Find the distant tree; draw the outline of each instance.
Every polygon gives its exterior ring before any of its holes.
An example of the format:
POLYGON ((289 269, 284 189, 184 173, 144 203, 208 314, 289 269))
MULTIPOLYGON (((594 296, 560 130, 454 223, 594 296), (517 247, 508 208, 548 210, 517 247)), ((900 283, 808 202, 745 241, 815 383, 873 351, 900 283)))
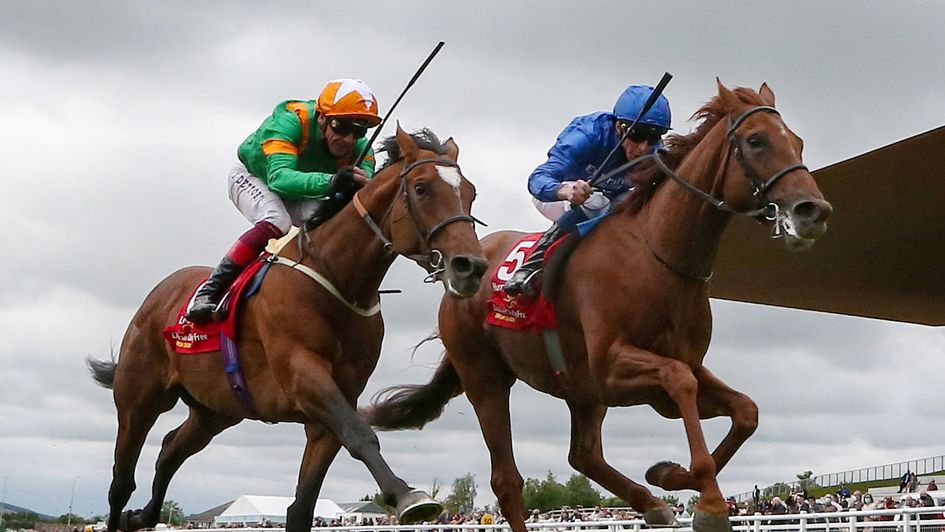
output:
POLYGON ((669 494, 661 497, 661 499, 667 503, 670 507, 674 507, 678 505, 680 501, 676 495, 669 494))
POLYGON ((166 523, 171 525, 178 526, 183 525, 184 512, 180 505, 176 501, 168 500, 163 503, 159 518, 160 522, 166 523))
POLYGON ((82 517, 75 514, 71 514, 67 513, 60 516, 55 520, 56 523, 61 524, 71 523, 74 525, 80 524, 81 525, 87 524, 87 521, 82 517))
POLYGON ((567 504, 571 506, 593 507, 599 505, 601 500, 601 495, 591 484, 588 478, 582 474, 573 474, 564 486, 567 492, 567 504))
POLYGON ((526 509, 538 509, 542 512, 560 508, 568 503, 568 491, 566 487, 558 482, 554 474, 550 470, 545 479, 541 481, 532 478, 527 479, 523 488, 523 498, 526 509))
POLYGON ((687 506, 686 504, 686 509, 688 513, 693 514, 693 510, 698 503, 699 503, 700 499, 699 495, 694 495, 690 497, 687 506))
POLYGON ((3 524, 5 528, 14 530, 21 529, 32 530, 36 528, 35 525, 38 520, 38 515, 33 512, 18 512, 16 513, 5 513, 3 516, 3 524))
POLYGON ((436 477, 434 477, 431 485, 430 496, 435 499, 437 498, 439 493, 441 489, 441 485, 439 479, 436 477))
POLYGON ((805 472, 796 475, 798 479, 799 489, 801 491, 808 491, 815 488, 819 487, 815 481, 813 477, 812 471, 803 471, 805 472))
POLYGON ((454 514, 459 513, 468 513, 473 510, 477 493, 475 477, 471 472, 465 475, 457 478, 452 482, 452 492, 444 501, 444 505, 447 510, 454 514))
POLYGON ((790 490, 790 486, 783 482, 778 482, 765 488, 763 492, 764 497, 769 498, 783 494, 787 494, 790 490))
POLYGON ((615 496, 608 497, 602 498, 600 505, 603 507, 613 508, 616 507, 630 507, 629 503, 620 498, 615 496))

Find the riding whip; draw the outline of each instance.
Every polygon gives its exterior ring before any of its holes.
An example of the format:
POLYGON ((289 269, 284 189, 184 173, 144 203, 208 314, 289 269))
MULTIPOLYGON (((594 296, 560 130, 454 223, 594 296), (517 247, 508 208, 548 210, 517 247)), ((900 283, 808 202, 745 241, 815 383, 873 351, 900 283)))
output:
POLYGON ((358 167, 362 162, 368 151, 371 147, 394 110, 406 93, 414 84, 425 69, 445 44, 445 41, 440 41, 419 68, 407 84, 403 91, 390 108, 387 114, 376 128, 372 136, 359 155, 353 166, 358 167))
POLYGON ((639 122, 655 103, 662 93, 665 88, 673 77, 670 73, 665 72, 661 79, 647 99, 629 128, 626 129, 617 145, 612 149, 604 160, 598 167, 588 181, 589 184, 592 188, 600 178, 601 171, 620 147, 639 122))

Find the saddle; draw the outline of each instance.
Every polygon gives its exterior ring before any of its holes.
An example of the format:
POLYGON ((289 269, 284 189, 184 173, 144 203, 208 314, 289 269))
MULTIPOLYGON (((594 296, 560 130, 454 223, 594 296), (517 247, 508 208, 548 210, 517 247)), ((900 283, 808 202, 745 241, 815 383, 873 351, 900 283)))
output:
POLYGON ((493 293, 488 303, 488 312, 485 323, 515 330, 534 332, 557 329, 557 322, 554 304, 560 290, 560 280, 566 268, 568 260, 582 239, 577 232, 572 232, 560 238, 549 246, 544 258, 540 293, 534 298, 528 298, 522 295, 512 296, 506 293, 502 288, 515 269, 529 257, 534 249, 534 244, 542 234, 536 233, 528 235, 515 244, 507 257, 493 273, 492 284, 493 293))

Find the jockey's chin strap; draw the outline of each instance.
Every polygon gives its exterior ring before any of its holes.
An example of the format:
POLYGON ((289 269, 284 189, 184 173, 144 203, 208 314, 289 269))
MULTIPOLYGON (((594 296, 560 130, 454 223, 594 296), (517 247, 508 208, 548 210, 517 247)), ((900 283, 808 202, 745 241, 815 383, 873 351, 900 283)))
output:
POLYGON ((456 222, 463 221, 485 225, 485 223, 471 215, 462 213, 462 204, 460 203, 460 214, 448 217, 425 230, 420 228, 416 218, 416 209, 407 190, 407 175, 418 166, 429 164, 459 168, 457 163, 448 159, 438 158, 427 158, 418 160, 404 167, 400 174, 401 182, 401 196, 405 202, 415 229, 426 252, 417 254, 408 254, 397 251, 391 239, 385 235, 381 227, 390 215, 396 202, 396 198, 389 205, 379 224, 375 222, 360 200, 357 191, 352 201, 356 210, 368 226, 383 244, 386 252, 401 255, 412 260, 425 269, 430 273, 423 281, 429 283, 436 282, 446 269, 443 253, 438 249, 432 247, 432 240, 438 232, 450 224, 456 222))

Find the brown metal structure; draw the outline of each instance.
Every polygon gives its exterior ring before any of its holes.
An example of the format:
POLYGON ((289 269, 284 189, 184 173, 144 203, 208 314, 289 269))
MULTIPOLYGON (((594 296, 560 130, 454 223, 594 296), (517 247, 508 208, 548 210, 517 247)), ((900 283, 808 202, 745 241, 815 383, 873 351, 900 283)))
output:
POLYGON ((770 241, 768 231, 745 219, 734 219, 720 249, 709 294, 715 298, 937 326, 945 325, 945 227, 940 207, 945 206, 945 130, 943 126, 813 172, 821 189, 834 208, 827 233, 808 252, 793 254, 785 251, 779 241, 770 241))

